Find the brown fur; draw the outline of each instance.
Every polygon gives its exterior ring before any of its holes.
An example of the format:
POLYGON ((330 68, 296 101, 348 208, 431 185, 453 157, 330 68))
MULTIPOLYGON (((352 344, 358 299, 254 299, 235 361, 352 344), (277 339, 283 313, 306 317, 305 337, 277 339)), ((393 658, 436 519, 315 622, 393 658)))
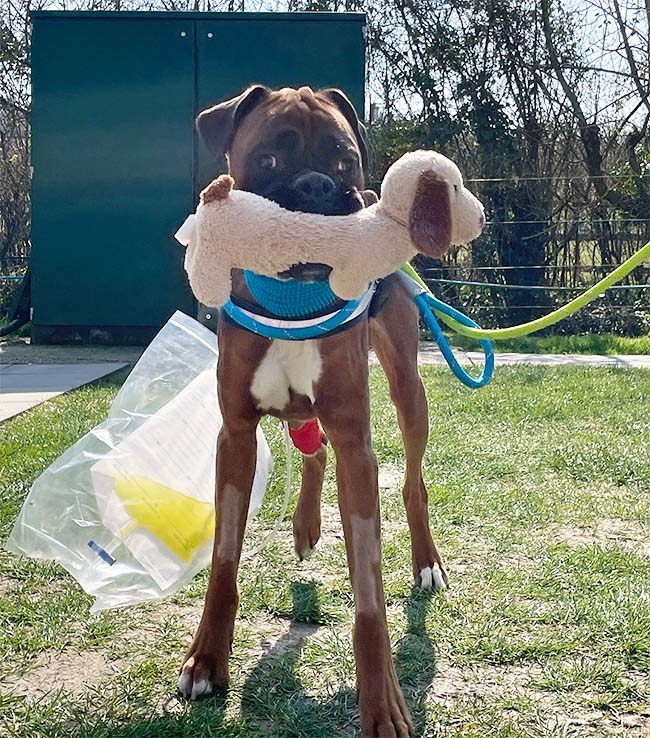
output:
MULTIPOLYGON (((275 415, 299 423, 318 416, 335 452, 339 504, 352 583, 356 594, 360 584, 378 595, 376 607, 356 609, 354 639, 362 736, 404 738, 412 735, 412 723, 393 665, 387 624, 380 564, 372 567, 368 581, 358 582, 354 548, 380 552, 380 518, 377 462, 371 445, 368 376, 368 350, 371 341, 388 379, 405 445, 406 469, 403 492, 412 544, 413 573, 417 581, 421 569, 438 564, 444 573, 444 565, 429 531, 427 500, 421 466, 428 435, 428 412, 424 389, 417 368, 418 335, 418 311, 398 279, 392 275, 389 301, 374 319, 362 321, 340 333, 318 339, 323 372, 315 388, 314 404, 305 396, 293 396, 289 406, 275 415), (362 518, 367 538, 354 541, 354 522, 362 518)), ((262 414, 256 407, 250 389, 253 376, 271 342, 222 320, 218 332, 219 351, 218 386, 223 425, 218 441, 216 507, 217 520, 229 504, 244 512, 248 508, 256 457, 255 430, 262 414)), ((238 185, 246 190, 249 179, 247 152, 281 123, 295 127, 305 139, 305 152, 312 150, 322 133, 335 132, 357 145, 356 131, 330 98, 291 89, 273 93, 256 91, 257 102, 234 131, 220 129, 214 119, 204 118, 202 126, 213 126, 211 140, 228 139, 231 171, 238 185)), ((211 573, 202 620, 182 665, 182 674, 193 683, 205 678, 220 686, 228 681, 228 659, 238 601, 236 577, 238 563, 221 559, 218 553, 221 533, 217 530, 211 573)), ((303 457, 303 483, 293 522, 295 548, 298 553, 315 544, 320 534, 320 496, 327 455, 324 446, 315 457, 303 457)), ((415 212, 414 229, 436 249, 445 241, 445 232, 421 234, 418 229, 419 215, 415 212)), ((216 115, 227 128, 235 113, 224 104, 216 115)), ((241 274, 234 274, 234 292, 249 299, 241 274)), ((236 534, 240 552, 245 526, 245 512, 241 514, 236 534)), ((362 189, 363 174, 352 172, 351 182, 362 189)), ((230 103, 236 107, 246 100, 246 93, 230 103)), ((422 191, 423 203, 428 198, 430 182, 422 191)))
POLYGON ((229 175, 223 174, 214 180, 205 188, 200 192, 200 201, 206 203, 226 199, 234 187, 234 179, 229 175))

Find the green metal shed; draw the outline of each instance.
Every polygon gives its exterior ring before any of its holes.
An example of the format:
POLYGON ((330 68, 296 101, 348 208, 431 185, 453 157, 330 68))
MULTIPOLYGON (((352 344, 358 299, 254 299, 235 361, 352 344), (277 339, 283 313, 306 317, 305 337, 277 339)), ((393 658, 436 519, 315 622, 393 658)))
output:
POLYGON ((361 112, 364 104, 364 13, 43 12, 33 12, 32 56, 32 302, 33 342, 46 343, 70 341, 147 343, 177 308, 201 318, 201 307, 194 303, 182 265, 183 253, 172 235, 195 205, 198 191, 218 172, 216 162, 196 136, 193 123, 199 110, 238 93, 253 81, 275 86, 338 86, 346 91, 361 112))

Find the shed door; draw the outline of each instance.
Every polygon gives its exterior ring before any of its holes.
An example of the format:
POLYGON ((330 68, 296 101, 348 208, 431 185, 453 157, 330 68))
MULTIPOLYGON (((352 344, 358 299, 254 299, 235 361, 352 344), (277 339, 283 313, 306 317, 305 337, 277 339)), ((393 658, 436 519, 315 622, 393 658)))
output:
MULTIPOLYGON (((292 19, 275 19, 270 15, 265 20, 235 19, 197 22, 198 74, 198 111, 238 94, 251 83, 265 84, 273 88, 288 86, 296 87, 307 85, 315 89, 332 86, 342 88, 350 97, 361 115, 364 103, 365 47, 362 18, 350 20, 319 18, 314 20, 292 19)), ((203 188, 224 164, 216 161, 200 141, 198 151, 198 188, 203 188)))
POLYGON ((34 322, 49 325, 161 326, 177 307, 192 314, 193 302, 182 266, 183 251, 173 239, 173 233, 194 206, 192 189, 194 93, 194 33, 192 20, 37 19, 34 29, 33 61, 34 269, 34 322))

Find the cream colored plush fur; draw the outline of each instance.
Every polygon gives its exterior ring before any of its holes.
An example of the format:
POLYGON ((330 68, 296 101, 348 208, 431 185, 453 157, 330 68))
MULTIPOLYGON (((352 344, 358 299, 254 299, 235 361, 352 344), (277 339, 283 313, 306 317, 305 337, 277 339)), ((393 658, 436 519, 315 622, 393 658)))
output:
MULTIPOLYGON (((416 151, 403 156, 390 167, 382 184, 380 201, 348 216, 326 216, 288 211, 273 202, 254 194, 232 189, 233 179, 223 175, 205 190, 195 215, 189 217, 175 236, 187 248, 185 265, 194 294, 205 305, 217 307, 228 301, 231 290, 231 268, 239 268, 274 277, 298 263, 323 263, 331 266, 330 283, 332 289, 340 298, 351 299, 359 296, 372 281, 390 274, 419 252, 428 253, 411 240, 411 220, 422 174, 432 172, 447 185, 451 219, 450 244, 464 244, 477 237, 484 226, 483 205, 464 187, 460 171, 452 161, 434 151, 416 151), (214 199, 207 201, 211 188, 214 199)), ((431 208, 431 218, 440 217, 439 209, 431 208)))

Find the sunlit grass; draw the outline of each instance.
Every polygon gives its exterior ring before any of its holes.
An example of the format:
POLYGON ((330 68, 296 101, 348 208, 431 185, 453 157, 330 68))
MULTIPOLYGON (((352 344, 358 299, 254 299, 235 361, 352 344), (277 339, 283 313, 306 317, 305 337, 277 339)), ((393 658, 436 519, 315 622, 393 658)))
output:
MULTIPOLYGON (((390 631, 398 670, 420 736, 455 738, 643 735, 639 732, 624 733, 626 722, 648 727, 647 706, 650 699, 650 372, 563 367, 555 369, 529 366, 499 369, 492 385, 474 394, 456 383, 445 369, 423 368, 430 405, 431 433, 424 472, 430 493, 430 525, 449 563, 452 587, 442 595, 428 596, 412 589, 408 532, 399 487, 382 489, 384 574, 390 631)), ((232 658, 232 685, 229 692, 197 705, 183 705, 173 697, 177 669, 201 610, 206 572, 170 601, 90 617, 90 600, 61 568, 0 553, 0 735, 16 737, 178 738, 231 737, 326 738, 358 735, 351 639, 352 599, 338 523, 333 459, 324 489, 326 546, 320 544, 311 560, 300 565, 291 553, 290 520, 259 557, 244 563, 240 575, 241 605, 232 658), (49 696, 14 694, 17 673, 28 681, 54 653, 76 657, 81 670, 87 655, 101 655, 106 665, 85 687, 71 689, 54 667, 49 696)), ((125 373, 58 398, 0 426, 0 530, 5 538, 33 479, 70 444, 103 419, 125 373)), ((403 469, 401 441, 383 374, 371 369, 374 443, 381 468, 403 469)), ((283 490, 282 437, 274 420, 263 422, 277 461, 263 517, 253 528, 257 536, 272 524, 283 490)))

